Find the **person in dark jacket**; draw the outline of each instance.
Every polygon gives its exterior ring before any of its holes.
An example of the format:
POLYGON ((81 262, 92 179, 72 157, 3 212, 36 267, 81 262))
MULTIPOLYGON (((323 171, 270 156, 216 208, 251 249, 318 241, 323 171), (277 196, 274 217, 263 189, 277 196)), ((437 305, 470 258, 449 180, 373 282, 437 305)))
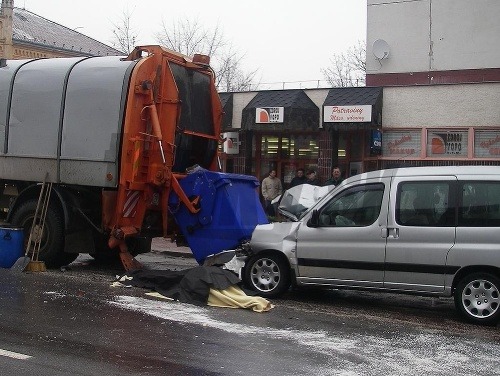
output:
POLYGON ((303 168, 299 168, 296 172, 296 176, 292 179, 290 184, 290 188, 295 186, 303 184, 307 182, 307 179, 304 173, 304 169, 303 168))
POLYGON ((338 167, 333 167, 331 173, 331 177, 325 181, 324 186, 332 185, 336 186, 340 184, 343 180, 341 174, 340 168, 338 167))
POLYGON ((320 184, 316 176, 316 171, 311 169, 309 171, 308 169, 306 176, 307 178, 306 183, 311 185, 320 186, 320 184))

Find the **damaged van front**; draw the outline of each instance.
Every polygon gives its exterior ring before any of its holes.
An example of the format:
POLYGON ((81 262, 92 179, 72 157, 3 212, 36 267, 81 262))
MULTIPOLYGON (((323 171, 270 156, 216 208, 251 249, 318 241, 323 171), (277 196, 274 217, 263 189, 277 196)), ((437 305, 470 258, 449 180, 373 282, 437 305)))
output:
POLYGON ((291 275, 296 264, 297 231, 302 224, 301 220, 308 212, 314 206, 334 188, 333 186, 321 187, 304 184, 286 190, 279 200, 278 212, 287 220, 280 222, 276 222, 257 226, 253 232, 250 243, 250 255, 247 260, 243 275, 243 279, 248 286, 268 297, 278 296, 287 290, 292 280, 291 275))

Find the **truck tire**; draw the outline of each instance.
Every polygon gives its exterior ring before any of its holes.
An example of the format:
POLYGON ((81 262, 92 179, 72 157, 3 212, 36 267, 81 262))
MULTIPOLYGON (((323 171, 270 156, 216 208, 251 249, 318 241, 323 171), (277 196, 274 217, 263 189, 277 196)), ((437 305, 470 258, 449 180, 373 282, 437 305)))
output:
POLYGON ((286 292, 290 286, 290 269, 285 260, 277 254, 271 253, 260 253, 250 258, 245 265, 243 281, 247 287, 257 292, 260 296, 268 298, 277 297, 286 292))
MULTIPOLYGON (((62 215, 59 210, 50 203, 46 214, 45 227, 40 245, 39 260, 44 262, 48 268, 57 268, 72 262, 79 254, 64 253, 64 228, 62 215)), ((12 224, 24 228, 25 244, 26 248, 38 200, 32 199, 22 203, 12 215, 12 224)))
POLYGON ((455 305, 458 310, 467 321, 475 324, 490 325, 494 325, 499 321, 500 315, 500 280, 494 275, 486 273, 474 273, 464 277, 458 284, 455 290, 454 295, 455 305))

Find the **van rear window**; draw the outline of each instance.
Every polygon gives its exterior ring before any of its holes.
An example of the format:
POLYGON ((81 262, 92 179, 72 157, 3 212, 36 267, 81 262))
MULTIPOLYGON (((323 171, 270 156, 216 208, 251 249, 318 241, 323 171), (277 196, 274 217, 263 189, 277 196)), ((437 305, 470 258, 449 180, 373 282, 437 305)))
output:
POLYGON ((453 203, 451 192, 451 182, 435 181, 428 182, 412 182, 402 183, 399 188, 396 206, 396 222, 401 225, 406 226, 455 226, 455 206, 453 203))
POLYGON ((500 226, 500 182, 469 182, 461 183, 459 210, 459 226, 472 227, 495 227, 500 226))

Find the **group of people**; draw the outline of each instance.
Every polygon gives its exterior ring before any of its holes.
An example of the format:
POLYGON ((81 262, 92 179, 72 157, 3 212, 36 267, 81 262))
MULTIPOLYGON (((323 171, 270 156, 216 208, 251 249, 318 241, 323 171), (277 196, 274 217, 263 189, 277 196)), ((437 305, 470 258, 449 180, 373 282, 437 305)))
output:
MULTIPOLYGON (((283 193, 283 187, 281 181, 277 176, 276 170, 272 169, 267 177, 263 179, 261 186, 261 190, 264 200, 264 209, 269 216, 275 216, 277 211, 277 203, 272 204, 272 201, 283 193)), ((304 168, 299 168, 296 172, 296 176, 290 181, 290 188, 302 184, 309 184, 317 186, 321 186, 317 177, 316 171, 312 169, 308 170, 306 174, 304 168)), ((343 181, 339 167, 334 167, 331 171, 331 177, 324 182, 323 186, 333 185, 335 186, 339 184, 343 181)))
MULTIPOLYGON (((290 187, 293 187, 302 184, 309 184, 317 186, 321 186, 317 177, 316 170, 309 169, 306 174, 304 168, 299 168, 296 173, 296 176, 291 180, 290 187)), ((341 172, 339 167, 334 167, 331 172, 331 177, 324 182, 323 186, 332 185, 339 185, 342 181, 341 172)))

